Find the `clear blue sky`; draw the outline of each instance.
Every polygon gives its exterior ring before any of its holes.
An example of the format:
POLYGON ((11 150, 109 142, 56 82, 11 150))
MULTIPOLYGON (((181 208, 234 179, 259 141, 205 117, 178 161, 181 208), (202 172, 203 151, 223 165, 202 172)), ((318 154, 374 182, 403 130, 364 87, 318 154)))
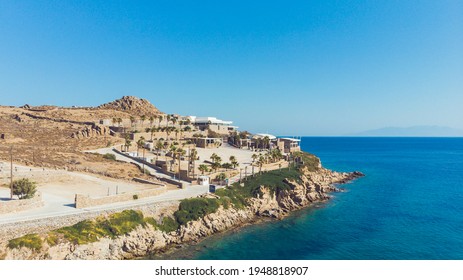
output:
POLYGON ((55 1, 16 1, 0 0, 0 105, 44 104, 67 105, 98 105, 126 95, 134 95, 148 99, 164 112, 216 117, 232 120, 242 128, 257 132, 292 135, 339 135, 387 126, 440 125, 463 129, 463 1, 394 1, 388 0, 354 1, 55 1))

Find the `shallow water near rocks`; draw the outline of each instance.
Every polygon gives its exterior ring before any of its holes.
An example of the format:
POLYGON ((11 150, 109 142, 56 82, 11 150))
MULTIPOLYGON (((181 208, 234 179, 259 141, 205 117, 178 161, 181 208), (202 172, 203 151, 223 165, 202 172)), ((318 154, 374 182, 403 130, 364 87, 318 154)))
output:
POLYGON ((342 186, 347 192, 336 193, 332 199, 319 207, 313 207, 298 211, 283 220, 260 223, 211 237, 197 244, 185 247, 166 257, 172 259, 463 259, 463 138, 347 138, 307 137, 302 139, 302 149, 320 157, 324 167, 338 171, 350 171, 359 170, 367 176, 342 186))

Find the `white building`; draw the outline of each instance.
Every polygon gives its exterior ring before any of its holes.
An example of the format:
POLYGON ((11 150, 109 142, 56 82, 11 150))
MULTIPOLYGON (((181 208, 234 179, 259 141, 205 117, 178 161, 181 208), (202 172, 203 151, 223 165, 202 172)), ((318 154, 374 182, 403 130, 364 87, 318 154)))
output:
POLYGON ((232 126, 233 121, 226 121, 218 119, 215 117, 202 117, 190 116, 188 117, 192 124, 199 128, 198 129, 203 131, 209 129, 220 134, 227 134, 227 135, 231 132, 235 131, 238 127, 234 126, 232 126))
POLYGON ((254 139, 265 139, 263 138, 268 137, 270 141, 271 140, 275 140, 277 137, 273 135, 269 134, 261 133, 257 134, 256 134, 251 137, 254 139))

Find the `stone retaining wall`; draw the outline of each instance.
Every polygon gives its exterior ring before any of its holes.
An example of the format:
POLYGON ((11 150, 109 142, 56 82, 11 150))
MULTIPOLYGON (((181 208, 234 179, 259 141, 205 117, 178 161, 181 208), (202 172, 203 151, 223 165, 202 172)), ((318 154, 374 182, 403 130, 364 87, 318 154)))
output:
POLYGON ((120 202, 130 201, 135 200, 134 198, 135 196, 139 199, 155 196, 163 193, 167 190, 165 186, 163 186, 155 189, 151 189, 140 191, 124 193, 115 195, 107 196, 103 197, 93 198, 87 195, 76 194, 75 199, 75 207, 81 209, 79 208, 84 208, 102 205, 120 202))
POLYGON ((140 178, 135 177, 134 179, 133 177, 133 181, 140 183, 147 184, 149 184, 159 186, 165 186, 165 184, 159 182, 155 182, 148 180, 147 180, 140 178))
POLYGON ((175 211, 178 207, 178 201, 171 201, 169 202, 160 202, 158 203, 148 202, 141 205, 133 206, 123 206, 108 210, 90 211, 77 214, 70 214, 24 221, 6 223, 2 223, 0 218, 0 252, 2 246, 6 246, 7 241, 11 239, 34 233, 39 234, 43 234, 62 227, 73 225, 81 221, 96 218, 96 217, 109 215, 129 209, 142 211, 145 216, 159 217, 161 215, 175 211))
POLYGON ((40 192, 36 192, 35 196, 34 197, 30 199, 16 200, 0 201, 0 214, 4 214, 23 211, 41 207, 44 205, 41 194, 40 192))

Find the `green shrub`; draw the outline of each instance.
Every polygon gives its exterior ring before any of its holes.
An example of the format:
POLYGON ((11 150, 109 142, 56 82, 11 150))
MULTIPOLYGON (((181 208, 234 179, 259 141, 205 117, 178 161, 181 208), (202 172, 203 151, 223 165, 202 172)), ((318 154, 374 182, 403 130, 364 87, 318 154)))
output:
POLYGON ((302 161, 302 166, 299 166, 305 168, 310 171, 315 171, 319 169, 320 159, 314 155, 312 154, 300 151, 301 152, 294 152, 292 156, 297 157, 301 159, 302 161))
POLYGON ((198 220, 198 219, 203 217, 208 214, 216 212, 220 205, 219 200, 212 198, 191 198, 189 199, 182 200, 179 206, 179 210, 174 213, 176 220, 180 225, 184 225, 190 221, 198 220))
POLYGON ((58 244, 58 237, 55 232, 49 232, 45 240, 50 246, 54 246, 58 244))
POLYGON ((82 221, 72 226, 66 227, 61 228, 53 232, 62 234, 64 238, 72 243, 77 244, 85 244, 97 241, 101 237, 106 235, 102 230, 98 228, 95 222, 88 220, 82 221))
POLYGON ((253 177, 248 177, 244 182, 244 186, 242 186, 238 183, 234 183, 232 186, 216 190, 215 194, 219 196, 221 201, 222 205, 226 206, 226 202, 223 201, 225 198, 238 209, 242 209, 249 204, 247 199, 261 195, 260 187, 264 186, 269 189, 272 194, 277 194, 282 191, 291 189, 291 186, 285 182, 285 179, 291 179, 300 182, 300 171, 296 169, 290 169, 286 168, 279 170, 275 170, 256 175, 253 177))
POLYGON ((42 247, 42 241, 40 237, 36 234, 30 234, 14 239, 10 240, 8 243, 8 247, 11 249, 24 247, 29 248, 36 251, 40 250, 42 247))
POLYGON ((110 153, 107 153, 103 155, 103 159, 104 158, 108 160, 112 160, 114 161, 116 160, 116 156, 115 155, 110 153))
POLYGON ((17 195, 19 199, 28 199, 33 198, 36 192, 36 182, 30 180, 25 178, 17 180, 16 179, 13 183, 13 195, 17 195))
POLYGON ((140 225, 145 225, 145 221, 142 212, 131 210, 124 210, 124 211, 110 215, 107 219, 101 218, 92 221, 88 220, 80 222, 72 226, 62 228, 54 231, 55 233, 62 234, 64 238, 73 243, 78 244, 84 244, 94 242, 103 237, 107 237, 114 238, 118 236, 126 234, 133 230, 140 225))
POLYGON ((151 217, 147 217, 146 219, 145 217, 145 222, 152 225, 155 228, 167 233, 175 231, 178 229, 180 225, 177 222, 177 221, 170 217, 164 217, 161 224, 157 223, 155 219, 151 217))
POLYGON ((230 198, 227 196, 222 196, 224 197, 220 197, 219 201, 222 206, 226 209, 228 209, 231 205, 232 203, 231 198, 230 198))
POLYGON ((111 234, 108 236, 114 237, 126 234, 133 230, 140 225, 144 225, 144 219, 143 215, 140 211, 128 210, 121 211, 123 212, 113 214, 107 219, 98 222, 96 225, 107 230, 111 234))
POLYGON ((133 194, 133 199, 136 200, 140 199, 139 198, 139 197, 136 193, 134 196, 133 194))

